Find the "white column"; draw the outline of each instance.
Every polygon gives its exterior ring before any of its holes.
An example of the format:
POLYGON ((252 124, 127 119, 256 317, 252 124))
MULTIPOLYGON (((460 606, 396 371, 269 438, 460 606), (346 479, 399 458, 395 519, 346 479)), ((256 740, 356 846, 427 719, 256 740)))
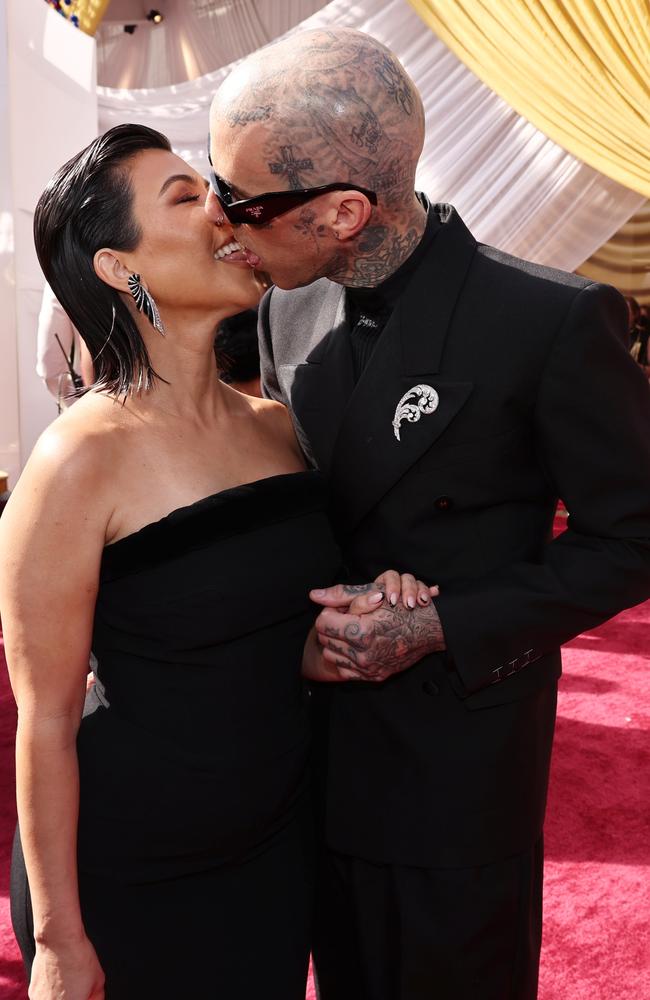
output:
POLYGON ((11 159, 8 140, 9 134, 8 46, 6 5, 5 0, 0 0, 0 467, 10 472, 10 482, 14 484, 20 461, 20 439, 18 385, 18 369, 16 343, 14 242, 14 210, 11 177, 11 159))
POLYGON ((42 0, 0 0, 0 466, 8 470, 12 487, 39 434, 56 415, 56 405, 35 372, 37 319, 44 281, 33 247, 32 226, 35 203, 53 172, 97 134, 96 72, 95 41, 72 26, 42 0))

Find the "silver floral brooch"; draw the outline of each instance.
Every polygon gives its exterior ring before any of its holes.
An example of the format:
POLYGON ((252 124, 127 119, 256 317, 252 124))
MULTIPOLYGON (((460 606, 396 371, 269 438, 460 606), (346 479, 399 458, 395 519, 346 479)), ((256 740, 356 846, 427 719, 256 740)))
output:
POLYGON ((400 442, 400 424, 405 420, 412 424, 419 421, 422 415, 432 414, 437 408, 439 404, 439 396, 435 389, 425 384, 420 384, 415 386, 402 396, 397 406, 392 423, 396 439, 400 442))

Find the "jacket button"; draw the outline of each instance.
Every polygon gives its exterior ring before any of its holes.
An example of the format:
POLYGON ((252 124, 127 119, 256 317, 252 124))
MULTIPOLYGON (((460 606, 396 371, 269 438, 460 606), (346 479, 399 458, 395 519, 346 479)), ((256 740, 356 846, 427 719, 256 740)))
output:
POLYGON ((443 495, 435 499, 434 505, 438 510, 443 511, 449 510, 453 505, 453 500, 448 495, 443 495))
POLYGON ((431 680, 425 680, 422 685, 422 689, 424 693, 430 696, 438 696, 440 693, 440 689, 438 685, 435 681, 431 680))

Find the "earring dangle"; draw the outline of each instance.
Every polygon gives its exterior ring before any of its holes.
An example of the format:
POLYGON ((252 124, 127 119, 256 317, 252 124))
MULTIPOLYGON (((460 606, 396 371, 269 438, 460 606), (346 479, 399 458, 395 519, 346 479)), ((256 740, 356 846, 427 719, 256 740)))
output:
POLYGON ((163 336, 165 336, 165 330, 155 301, 151 295, 145 288, 141 282, 141 278, 140 274, 134 273, 128 276, 128 286, 137 307, 149 320, 156 330, 163 336))

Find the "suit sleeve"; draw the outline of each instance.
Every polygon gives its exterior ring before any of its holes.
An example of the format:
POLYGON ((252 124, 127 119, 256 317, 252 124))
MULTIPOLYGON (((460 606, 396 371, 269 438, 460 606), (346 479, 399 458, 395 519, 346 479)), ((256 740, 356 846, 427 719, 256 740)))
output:
POLYGON ((287 401, 279 385, 275 367, 270 325, 270 307, 273 288, 270 288, 264 295, 260 303, 258 313, 258 337, 260 360, 260 376, 262 393, 265 398, 275 400, 287 405, 287 401))
POLYGON ((513 563, 492 576, 445 592, 435 601, 445 634, 450 661, 462 683, 465 696, 502 681, 522 669, 535 669, 533 662, 578 635, 650 596, 650 391, 646 379, 628 355, 620 336, 624 304, 619 294, 608 286, 593 284, 579 291, 555 340, 541 378, 535 413, 535 433, 539 458, 552 485, 569 510, 568 530, 546 546, 542 561, 513 563))

